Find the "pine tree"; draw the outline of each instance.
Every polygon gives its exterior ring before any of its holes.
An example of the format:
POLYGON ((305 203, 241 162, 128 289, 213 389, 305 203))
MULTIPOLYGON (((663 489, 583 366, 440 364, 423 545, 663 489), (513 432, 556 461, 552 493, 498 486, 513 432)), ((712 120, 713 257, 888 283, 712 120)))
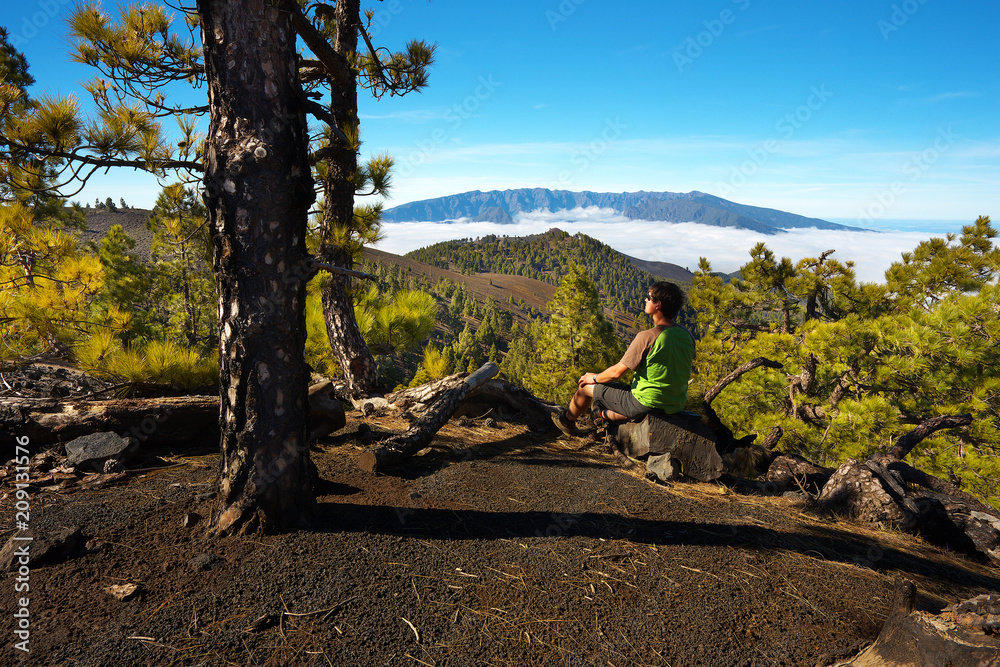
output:
MULTIPOLYGON (((101 263, 92 255, 81 252, 75 238, 53 221, 37 219, 30 208, 19 202, 0 205, 0 358, 7 359, 54 351, 66 354, 77 338, 88 334, 99 324, 94 315, 92 305, 104 279, 101 263)), ((128 317, 128 313, 117 310, 111 315, 120 323, 128 317)))
POLYGON ((574 263, 570 263, 567 272, 548 307, 551 313, 550 320, 543 326, 541 337, 538 342, 539 361, 529 379, 529 389, 538 396, 559 403, 566 403, 575 391, 578 379, 584 372, 602 370, 618 361, 623 351, 622 342, 615 335, 611 323, 605 319, 599 295, 586 273, 574 263))
POLYGON ((215 308, 213 302, 214 285, 211 270, 211 245, 204 206, 200 204, 193 189, 178 183, 163 188, 153 209, 152 215, 147 224, 154 234, 151 249, 151 258, 154 269, 154 294, 165 313, 164 327, 168 336, 174 337, 190 346, 204 349, 215 345, 215 308))
MULTIPOLYGON (((358 187, 383 194, 388 186, 388 159, 377 158, 367 166, 358 166, 357 85, 369 85, 377 94, 406 92, 424 86, 433 48, 414 42, 403 55, 370 48, 357 53, 358 33, 370 44, 357 0, 303 7, 297 2, 199 0, 196 10, 183 13, 189 31, 201 28, 202 44, 177 38, 165 8, 155 5, 123 7, 116 23, 93 6, 77 7, 70 20, 77 60, 97 68, 102 76, 86 84, 98 109, 94 122, 83 122, 74 99, 49 99, 19 115, 16 123, 5 123, 0 145, 17 163, 4 176, 9 188, 37 189, 44 178, 69 186, 106 167, 132 167, 163 176, 169 171, 190 182, 202 176, 212 236, 218 302, 223 418, 220 512, 212 521, 217 530, 235 530, 259 524, 268 528, 291 527, 305 521, 312 501, 306 430, 305 285, 318 266, 306 249, 306 214, 315 197, 309 164, 317 164, 323 191, 320 258, 350 267, 352 250, 377 232, 378 206, 354 208, 353 198, 358 187), (182 80, 198 86, 207 82, 208 103, 188 106, 167 100, 168 85, 182 80), (327 140, 310 155, 306 113, 324 122, 327 140), (181 139, 168 138, 159 122, 168 116, 179 120, 181 139), (196 133, 198 117, 208 114, 211 123, 204 142, 196 133), (296 51, 296 34, 304 40, 316 59, 300 58, 296 51), (330 107, 314 101, 320 84, 328 86, 330 107)), ((331 280, 331 297, 324 299, 331 342, 347 379, 360 391, 369 391, 377 380, 371 355, 359 334, 343 279, 331 280)))
POLYGON ((125 345, 130 345, 138 339, 154 338, 158 332, 156 306, 152 289, 153 279, 152 271, 133 252, 137 242, 126 234, 120 225, 113 225, 98 246, 98 257, 103 270, 104 284, 95 304, 107 313, 128 312, 127 322, 123 322, 116 327, 114 333, 120 337, 125 345))
POLYGON ((748 433, 766 433, 778 424, 788 435, 780 447, 827 465, 885 450, 890 443, 930 415, 972 413, 974 425, 958 433, 939 433, 921 443, 913 455, 915 463, 933 474, 957 477, 968 489, 1000 506, 1000 463, 1000 419, 996 397, 1000 382, 997 336, 1000 331, 997 279, 1000 275, 1000 252, 992 243, 997 234, 984 216, 958 235, 925 241, 888 269, 886 285, 856 284, 850 265, 829 260, 829 255, 801 260, 789 272, 790 260, 776 261, 766 248, 755 247, 753 261, 740 272, 755 279, 723 283, 702 259, 690 296, 697 318, 698 345, 696 390, 704 391, 740 363, 761 356, 782 362, 780 370, 759 369, 730 386, 713 405, 724 421, 748 433), (783 302, 789 295, 805 304, 805 313, 783 302), (750 305, 750 294, 758 303, 770 298, 770 312, 750 305))

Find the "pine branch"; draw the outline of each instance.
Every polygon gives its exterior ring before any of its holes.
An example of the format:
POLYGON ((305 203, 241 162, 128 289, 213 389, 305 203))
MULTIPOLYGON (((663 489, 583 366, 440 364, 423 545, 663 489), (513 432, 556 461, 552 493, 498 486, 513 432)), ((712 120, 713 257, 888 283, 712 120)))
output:
POLYGON ((351 84, 350 65, 345 57, 337 52, 309 19, 303 13, 294 0, 282 0, 280 6, 291 15, 294 30, 303 40, 307 46, 317 58, 330 78, 334 79, 334 85, 341 87, 351 84))
POLYGON ((912 430, 900 437, 889 451, 888 456, 900 461, 908 455, 917 444, 938 430, 970 425, 973 419, 971 414, 963 415, 942 415, 929 418, 925 420, 912 430))

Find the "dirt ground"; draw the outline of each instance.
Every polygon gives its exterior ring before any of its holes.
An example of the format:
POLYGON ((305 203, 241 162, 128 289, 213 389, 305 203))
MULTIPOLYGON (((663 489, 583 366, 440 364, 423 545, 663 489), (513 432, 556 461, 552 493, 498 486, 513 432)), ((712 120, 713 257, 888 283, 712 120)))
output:
MULTIPOLYGON (((1000 573, 897 533, 873 531, 819 516, 794 499, 740 495, 714 484, 657 485, 643 479, 641 467, 625 471, 599 442, 536 433, 519 424, 450 423, 412 465, 385 475, 366 475, 354 463, 362 445, 361 423, 380 431, 403 430, 405 422, 349 414, 347 428, 311 452, 320 472, 319 511, 313 529, 289 534, 210 539, 205 533, 217 460, 213 453, 158 453, 165 467, 131 475, 103 489, 31 490, 31 524, 35 531, 77 525, 92 546, 57 564, 32 566, 30 574, 30 655, 15 650, 8 630, 0 656, 2 665, 434 665, 813 665, 873 640, 884 622, 895 576, 905 576, 918 583, 920 607, 933 611, 984 592, 1000 592, 1000 573), (120 602, 105 589, 122 584, 137 584, 136 593, 120 602), (183 518, 191 512, 204 518, 186 527, 183 518)), ((9 475, 0 492, 4 542, 14 529, 14 502, 9 475)), ((0 596, 8 621, 16 600, 10 575, 0 596)))

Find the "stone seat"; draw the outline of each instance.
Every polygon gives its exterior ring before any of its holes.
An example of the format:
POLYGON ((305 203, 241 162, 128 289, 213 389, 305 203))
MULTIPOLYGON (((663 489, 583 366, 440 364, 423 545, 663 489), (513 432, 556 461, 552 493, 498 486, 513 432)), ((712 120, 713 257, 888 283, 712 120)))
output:
POLYGON ((701 481, 712 481, 721 476, 723 467, 722 460, 716 449, 716 436, 703 422, 699 415, 689 412, 682 412, 669 414, 656 410, 639 418, 619 424, 617 437, 626 454, 634 458, 648 457, 646 462, 647 470, 662 480, 675 479, 682 475, 701 481))

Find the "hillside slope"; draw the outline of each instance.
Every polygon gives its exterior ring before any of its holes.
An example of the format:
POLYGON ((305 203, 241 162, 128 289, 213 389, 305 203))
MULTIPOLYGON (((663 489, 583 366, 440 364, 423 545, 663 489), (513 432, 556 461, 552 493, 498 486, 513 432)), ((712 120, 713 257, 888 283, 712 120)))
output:
POLYGON ((488 236, 472 240, 447 241, 409 252, 406 257, 443 268, 447 267, 469 275, 487 273, 529 277, 555 285, 559 284, 570 263, 584 267, 601 294, 607 307, 621 312, 634 314, 642 311, 642 303, 648 286, 659 278, 674 280, 686 288, 694 275, 676 265, 638 261, 619 252, 599 241, 583 234, 570 235, 560 229, 552 229, 545 233, 523 237, 508 237, 488 236), (657 273, 647 272, 647 267, 657 273))
POLYGON ((143 259, 148 259, 153 236, 152 232, 147 228, 147 222, 152 213, 151 210, 133 208, 124 210, 112 211, 101 209, 85 208, 88 229, 82 233, 82 239, 85 243, 89 241, 100 242, 112 226, 120 225, 127 234, 136 241, 135 252, 143 259))

